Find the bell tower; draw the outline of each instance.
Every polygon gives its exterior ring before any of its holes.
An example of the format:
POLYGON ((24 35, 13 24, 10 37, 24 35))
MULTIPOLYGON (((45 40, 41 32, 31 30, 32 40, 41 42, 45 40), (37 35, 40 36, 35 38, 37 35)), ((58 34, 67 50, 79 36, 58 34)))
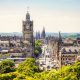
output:
POLYGON ((22 24, 23 28, 23 39, 24 47, 27 49, 25 51, 27 55, 25 56, 27 57, 31 57, 33 52, 34 52, 33 49, 34 51, 33 41, 34 43, 33 38, 33 21, 30 20, 30 15, 28 11, 27 12, 25 21, 23 21, 23 26, 22 24))

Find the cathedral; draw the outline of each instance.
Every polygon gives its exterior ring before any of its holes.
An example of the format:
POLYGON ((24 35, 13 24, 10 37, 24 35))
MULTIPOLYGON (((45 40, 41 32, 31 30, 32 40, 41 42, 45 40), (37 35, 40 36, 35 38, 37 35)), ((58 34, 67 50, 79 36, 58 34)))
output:
POLYGON ((28 11, 27 12, 25 21, 23 21, 22 29, 23 27, 22 31, 23 35, 23 41, 24 47, 26 51, 25 50, 26 56, 27 57, 32 57, 32 56, 34 52, 34 43, 33 30, 33 21, 30 20, 30 15, 28 11))

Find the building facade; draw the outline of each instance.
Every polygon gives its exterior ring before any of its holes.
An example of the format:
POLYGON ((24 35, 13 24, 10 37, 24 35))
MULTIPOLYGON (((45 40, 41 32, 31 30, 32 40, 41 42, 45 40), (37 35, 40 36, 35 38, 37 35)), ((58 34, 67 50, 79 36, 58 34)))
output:
POLYGON ((80 47, 75 46, 71 46, 69 47, 63 47, 59 53, 60 55, 60 60, 59 61, 61 62, 61 66, 66 65, 73 65, 75 62, 77 58, 80 54, 80 47))

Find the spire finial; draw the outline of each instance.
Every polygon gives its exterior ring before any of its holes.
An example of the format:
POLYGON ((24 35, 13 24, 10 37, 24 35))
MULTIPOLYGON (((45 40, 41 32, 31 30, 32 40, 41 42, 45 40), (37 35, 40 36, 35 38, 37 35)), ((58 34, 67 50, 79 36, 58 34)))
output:
POLYGON ((27 12, 29 12, 29 6, 27 6, 27 12))

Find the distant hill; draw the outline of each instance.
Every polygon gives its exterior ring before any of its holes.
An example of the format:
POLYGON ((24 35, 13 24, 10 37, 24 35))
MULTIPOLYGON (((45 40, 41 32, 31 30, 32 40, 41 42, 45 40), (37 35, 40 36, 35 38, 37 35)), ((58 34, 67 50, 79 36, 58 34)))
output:
MULTIPOLYGON (((61 36, 64 38, 70 37, 71 38, 75 38, 80 37, 80 33, 61 33, 61 36)), ((15 36, 13 35, 18 36, 22 36, 22 33, 18 32, 11 32, 9 33, 0 33, 1 36, 15 36)), ((58 38, 59 33, 46 32, 46 36, 57 36, 58 38)), ((34 37, 35 35, 37 33, 34 33, 34 37)))
MULTIPOLYGON (((71 38, 75 38, 80 37, 80 33, 61 33, 61 35, 63 38, 67 38, 67 37, 71 38)), ((60 33, 46 33, 46 36, 57 36, 58 38, 59 34, 60 33)))
POLYGON ((22 33, 18 32, 12 32, 8 33, 0 33, 1 36, 22 36, 22 33))

